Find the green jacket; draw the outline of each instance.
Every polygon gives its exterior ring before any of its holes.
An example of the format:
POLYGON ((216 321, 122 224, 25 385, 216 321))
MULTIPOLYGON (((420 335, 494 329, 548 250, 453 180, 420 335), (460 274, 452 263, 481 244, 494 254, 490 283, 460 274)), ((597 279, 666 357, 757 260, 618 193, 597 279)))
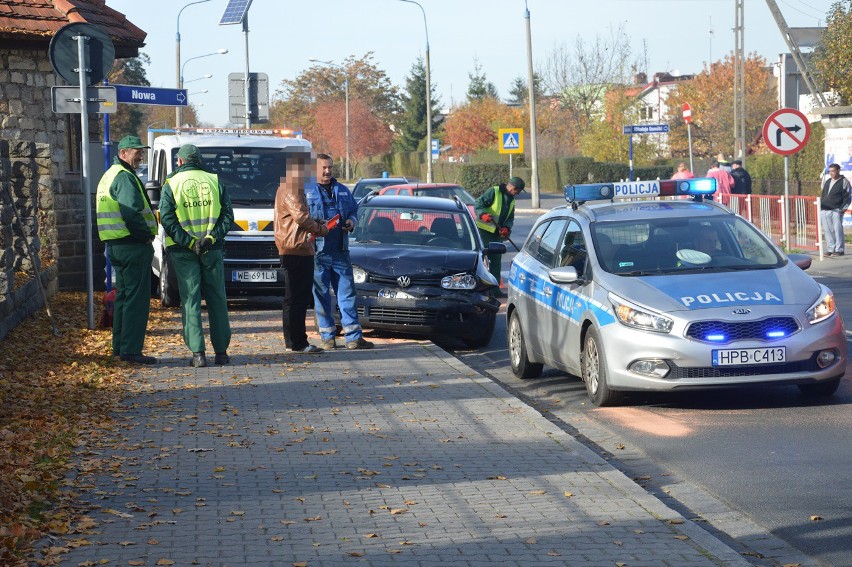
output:
MULTIPOLYGON (((497 228, 506 227, 511 231, 513 226, 515 208, 514 197, 507 192, 505 183, 498 186, 491 187, 476 199, 475 204, 475 210, 477 225, 482 229, 484 223, 481 220, 481 216, 484 212, 493 215, 497 228), (492 209, 495 199, 495 191, 500 191, 502 199, 499 215, 492 209)), ((488 232, 496 232, 493 229, 488 232)))
MULTIPOLYGON (((179 221, 176 212, 176 205, 172 189, 169 184, 169 179, 177 173, 184 171, 204 169, 195 164, 187 163, 174 171, 165 182, 162 192, 159 207, 160 221, 167 235, 174 241, 175 245, 189 249, 193 242, 193 237, 184 230, 179 221)), ((234 215, 230 198, 224 186, 220 184, 219 188, 220 202, 220 214, 210 235, 214 237, 213 249, 222 249, 225 237, 233 223, 234 215)))
POLYGON ((145 217, 146 213, 151 212, 151 205, 145 192, 143 184, 136 174, 131 165, 115 156, 112 166, 118 166, 123 169, 113 179, 108 188, 109 196, 118 203, 121 215, 129 235, 121 238, 109 240, 110 245, 130 243, 147 243, 152 241, 156 232, 149 226, 145 217))

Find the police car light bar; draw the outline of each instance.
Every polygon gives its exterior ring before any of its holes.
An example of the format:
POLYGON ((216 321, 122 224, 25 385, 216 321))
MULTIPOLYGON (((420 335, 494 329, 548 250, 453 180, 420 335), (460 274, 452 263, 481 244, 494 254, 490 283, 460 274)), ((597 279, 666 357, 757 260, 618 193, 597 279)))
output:
POLYGON ((607 200, 626 198, 641 198, 671 196, 687 196, 702 197, 712 195, 716 190, 716 180, 712 178, 695 178, 686 180, 655 180, 631 182, 619 182, 592 184, 571 185, 565 186, 564 191, 565 198, 568 203, 575 204, 588 201, 607 200))

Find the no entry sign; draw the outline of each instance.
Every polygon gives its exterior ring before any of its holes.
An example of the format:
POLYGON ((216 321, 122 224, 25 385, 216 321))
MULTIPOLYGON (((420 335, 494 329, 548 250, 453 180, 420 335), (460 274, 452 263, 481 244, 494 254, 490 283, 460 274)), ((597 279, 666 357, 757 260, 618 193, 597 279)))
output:
POLYGON ((782 155, 791 155, 801 150, 807 144, 811 130, 810 125, 805 115, 796 109, 788 108, 782 108, 772 113, 767 119, 763 127, 763 136, 766 144, 772 152, 782 155))

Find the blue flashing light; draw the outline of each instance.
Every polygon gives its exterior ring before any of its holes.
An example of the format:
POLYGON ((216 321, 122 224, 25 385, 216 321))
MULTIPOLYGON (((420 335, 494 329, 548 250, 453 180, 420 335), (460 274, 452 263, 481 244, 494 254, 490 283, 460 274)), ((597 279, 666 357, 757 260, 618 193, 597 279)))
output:
POLYGON ((767 338, 782 338, 788 335, 787 334, 786 332, 782 330, 778 330, 776 331, 770 331, 766 333, 767 338))
POLYGON ((614 196, 614 191, 613 184, 609 183, 601 184, 568 185, 564 187, 564 195, 567 202, 572 203, 584 201, 601 200, 612 200, 614 196))
POLYGON ((694 178, 692 179, 678 180, 677 185, 677 194, 684 195, 711 195, 716 192, 716 180, 712 178, 694 178))
POLYGON ((716 333, 712 334, 709 334, 705 336, 705 340, 715 342, 724 342, 726 341, 726 337, 724 334, 720 333, 716 333))

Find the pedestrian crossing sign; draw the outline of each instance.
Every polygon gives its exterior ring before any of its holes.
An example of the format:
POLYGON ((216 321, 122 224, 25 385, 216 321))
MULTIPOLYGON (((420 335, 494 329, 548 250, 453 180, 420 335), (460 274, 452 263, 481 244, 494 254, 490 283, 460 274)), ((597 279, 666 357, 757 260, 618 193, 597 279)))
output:
POLYGON ((498 129, 498 140, 501 142, 498 149, 500 154, 518 154, 523 153, 523 129, 517 128, 498 129))

